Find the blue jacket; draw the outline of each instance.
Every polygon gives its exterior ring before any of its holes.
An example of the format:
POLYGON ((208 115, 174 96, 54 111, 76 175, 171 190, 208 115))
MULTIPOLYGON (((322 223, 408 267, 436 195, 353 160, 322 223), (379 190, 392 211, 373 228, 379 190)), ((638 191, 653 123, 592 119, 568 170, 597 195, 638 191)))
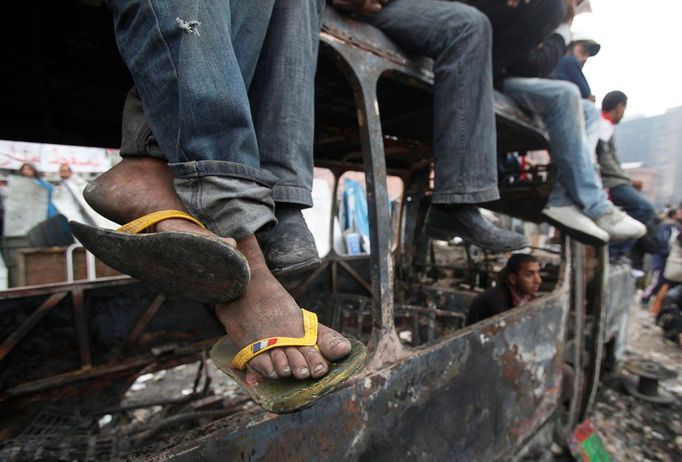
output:
POLYGON ((585 77, 582 70, 582 66, 578 59, 571 55, 567 55, 562 58, 557 65, 552 74, 554 78, 575 83, 579 87, 582 97, 587 99, 591 94, 591 90, 586 78, 585 77))

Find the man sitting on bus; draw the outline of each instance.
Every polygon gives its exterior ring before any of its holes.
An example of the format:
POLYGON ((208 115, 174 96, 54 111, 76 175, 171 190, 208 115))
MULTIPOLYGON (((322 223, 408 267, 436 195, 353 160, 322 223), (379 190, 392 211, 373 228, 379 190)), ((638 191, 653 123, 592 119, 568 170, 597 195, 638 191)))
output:
POLYGON ((526 240, 518 234, 496 227, 482 216, 476 204, 498 200, 497 155, 492 74, 492 31, 490 22, 485 14, 473 7, 457 2, 413 0, 370 1, 354 0, 334 0, 333 4, 345 11, 359 13, 362 20, 377 27, 406 51, 433 59, 434 85, 433 131, 434 189, 425 223, 425 232, 429 237, 442 240, 450 240, 457 236, 474 245, 492 251, 505 251, 518 249, 527 246, 526 240))
POLYGON ((467 323, 472 324, 501 313, 515 307, 520 307, 532 301, 536 296, 540 288, 542 281, 540 274, 540 262, 535 256, 528 254, 513 254, 509 259, 505 267, 499 274, 497 285, 480 294, 475 298, 470 306, 467 323))

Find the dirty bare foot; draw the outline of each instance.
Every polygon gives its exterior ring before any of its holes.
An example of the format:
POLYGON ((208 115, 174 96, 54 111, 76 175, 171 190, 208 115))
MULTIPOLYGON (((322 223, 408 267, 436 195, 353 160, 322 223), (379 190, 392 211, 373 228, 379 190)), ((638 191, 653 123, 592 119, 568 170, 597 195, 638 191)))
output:
MULTIPOLYGON (((257 241, 253 235, 239 241, 237 247, 248 260, 251 271, 251 280, 245 292, 237 299, 231 302, 216 305, 216 313, 225 327, 228 336, 239 349, 259 339, 281 336, 300 338, 304 335, 302 316, 299 307, 293 299, 273 276, 267 266, 257 241)), ((319 378, 325 375, 329 370, 327 361, 339 360, 351 352, 351 343, 338 333, 319 323, 318 330, 318 342, 319 352, 311 347, 293 347, 275 348, 252 359, 248 364, 247 381, 253 381, 254 370, 268 378, 288 377, 292 376, 298 379, 319 378)))
MULTIPOLYGON (((149 157, 125 157, 122 161, 90 183, 85 189, 84 198, 92 208, 103 216, 119 224, 123 224, 150 213, 163 210, 175 210, 186 211, 173 186, 173 176, 165 161, 149 157)), ((220 238, 209 231, 189 221, 182 219, 167 219, 153 226, 147 231, 154 232, 174 231, 205 235, 220 239, 236 248, 236 242, 230 238, 220 238)))

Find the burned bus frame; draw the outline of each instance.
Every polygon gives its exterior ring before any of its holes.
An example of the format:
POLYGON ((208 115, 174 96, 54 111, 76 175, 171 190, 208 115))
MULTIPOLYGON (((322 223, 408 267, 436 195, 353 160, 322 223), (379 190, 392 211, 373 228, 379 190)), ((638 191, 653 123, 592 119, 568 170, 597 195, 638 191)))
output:
MULTIPOLYGON (((622 327, 633 285, 627 267, 609 268, 606 248, 591 249, 564 237, 558 281, 553 292, 523 307, 456 331, 411 349, 399 340, 394 320, 398 310, 413 308, 432 317, 443 312, 432 303, 419 307, 398 306, 396 291, 408 266, 420 259, 420 233, 429 174, 430 89, 433 79, 428 60, 407 55, 377 30, 328 11, 321 36, 321 70, 318 77, 318 132, 316 138, 316 165, 330 169, 337 178, 347 169, 365 172, 369 212, 371 253, 366 259, 349 259, 331 252, 322 267, 306 278, 288 283, 296 297, 303 300, 322 279, 330 293, 337 293, 342 272, 362 288, 371 320, 367 365, 344 385, 306 410, 281 416, 254 409, 241 412, 136 453, 146 460, 314 460, 394 460, 398 458, 440 460, 494 460, 519 458, 554 439, 563 440, 588 413, 594 400, 607 341, 615 351, 622 347, 614 344, 622 327), (405 185, 398 248, 391 248, 392 222, 388 207, 387 177, 389 173, 401 176, 405 185), (421 103, 406 113, 407 104, 389 101, 392 87, 421 103), (323 99, 338 88, 345 99, 341 107, 323 99), (586 280, 584 266, 589 261, 597 264, 590 280, 586 280), (407 148, 398 141, 410 138, 407 148)), ((212 343, 221 331, 205 309, 180 300, 172 300, 124 276, 102 280, 12 290, 0 295, 0 310, 6 314, 19 310, 27 314, 4 331, 0 347, 1 403, 11 409, 24 409, 56 397, 93 393, 105 387, 125 387, 139 373, 193 360, 212 343), (37 328, 56 310, 72 311, 62 322, 71 323, 77 358, 45 364, 52 352, 34 340, 42 334, 37 328), (162 335, 153 348, 139 343, 153 321, 162 323, 161 332, 173 331, 190 306, 198 329, 204 334, 201 340, 170 345, 162 335), (125 326, 124 334, 104 340, 101 333, 113 325, 125 326), (152 302, 124 315, 121 311, 140 304, 140 299, 152 302), (108 315, 96 317, 93 312, 104 303, 108 315)), ((546 135, 539 124, 498 93, 496 99, 499 153, 547 148, 546 135)), ((503 188, 502 198, 490 208, 537 223, 547 191, 547 184, 503 188)), ((44 140, 37 134, 26 139, 44 140)), ((435 297, 448 298, 444 290, 435 297)))

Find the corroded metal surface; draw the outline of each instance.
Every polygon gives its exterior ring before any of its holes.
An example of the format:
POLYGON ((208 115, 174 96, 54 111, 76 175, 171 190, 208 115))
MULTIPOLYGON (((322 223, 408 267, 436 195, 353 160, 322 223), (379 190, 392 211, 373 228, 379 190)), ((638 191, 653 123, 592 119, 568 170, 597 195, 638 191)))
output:
POLYGON ((411 352, 401 362, 361 376, 311 408, 295 414, 278 416, 257 411, 227 419, 187 435, 184 442, 147 460, 205 460, 238 459, 244 455, 250 460, 397 460, 405 459, 432 460, 492 460, 512 453, 552 415, 559 395, 564 327, 568 293, 561 291, 541 301, 459 332, 433 346, 411 352))

